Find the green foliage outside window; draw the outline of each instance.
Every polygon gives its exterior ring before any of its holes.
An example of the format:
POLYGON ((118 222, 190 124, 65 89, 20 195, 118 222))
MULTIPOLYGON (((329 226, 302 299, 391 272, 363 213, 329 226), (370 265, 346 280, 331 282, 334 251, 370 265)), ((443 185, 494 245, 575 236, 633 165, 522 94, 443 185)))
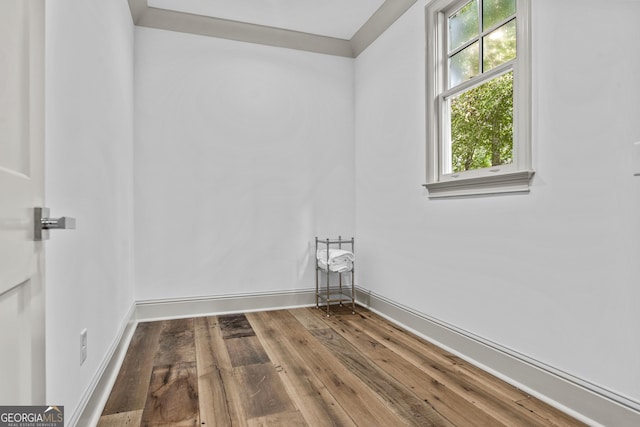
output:
POLYGON ((451 137, 452 169, 454 173, 470 170, 508 164, 513 161, 513 73, 509 72, 493 79, 486 83, 465 92, 451 100, 451 137))

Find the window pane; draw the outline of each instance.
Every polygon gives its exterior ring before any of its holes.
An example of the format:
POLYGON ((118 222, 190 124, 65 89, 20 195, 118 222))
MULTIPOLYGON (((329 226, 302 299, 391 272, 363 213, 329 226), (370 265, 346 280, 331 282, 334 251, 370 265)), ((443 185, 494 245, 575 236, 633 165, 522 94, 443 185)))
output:
POLYGON ((514 19, 493 31, 483 38, 483 73, 495 67, 516 57, 516 20, 514 19))
POLYGON ((451 169, 453 173, 513 163, 513 71, 499 76, 481 85, 471 89, 451 99, 449 103, 450 113, 451 157, 451 169))
POLYGON ((483 0, 483 31, 488 29, 516 13, 516 0, 483 0))
POLYGON ((471 45, 451 57, 449 65, 449 88, 453 87, 464 81, 468 80, 479 73, 479 42, 476 41, 471 45))
POLYGON ((475 37, 479 35, 478 8, 477 0, 473 0, 449 18, 449 53, 475 37))

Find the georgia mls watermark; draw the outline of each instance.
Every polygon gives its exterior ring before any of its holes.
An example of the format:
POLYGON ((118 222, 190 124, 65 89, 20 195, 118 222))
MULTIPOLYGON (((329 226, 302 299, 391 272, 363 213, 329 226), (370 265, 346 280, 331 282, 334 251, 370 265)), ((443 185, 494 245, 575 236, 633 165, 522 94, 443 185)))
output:
POLYGON ((0 427, 64 427, 64 406, 0 406, 0 427))

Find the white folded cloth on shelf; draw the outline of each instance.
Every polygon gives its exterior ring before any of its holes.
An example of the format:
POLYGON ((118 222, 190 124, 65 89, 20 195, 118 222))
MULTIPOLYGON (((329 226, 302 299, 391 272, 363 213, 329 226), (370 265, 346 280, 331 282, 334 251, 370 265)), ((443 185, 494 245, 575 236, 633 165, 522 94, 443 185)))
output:
MULTIPOLYGON (((329 270, 332 272, 337 272, 339 273, 351 271, 353 267, 353 263, 351 261, 347 261, 342 263, 333 265, 329 265, 329 270)), ((318 265, 321 269, 326 271, 327 269, 327 265, 326 260, 320 259, 318 261, 318 265)))
POLYGON ((319 249, 316 254, 318 262, 318 266, 325 271, 328 270, 334 272, 344 272, 351 271, 353 267, 353 262, 355 261, 355 257, 352 252, 340 249, 319 249))

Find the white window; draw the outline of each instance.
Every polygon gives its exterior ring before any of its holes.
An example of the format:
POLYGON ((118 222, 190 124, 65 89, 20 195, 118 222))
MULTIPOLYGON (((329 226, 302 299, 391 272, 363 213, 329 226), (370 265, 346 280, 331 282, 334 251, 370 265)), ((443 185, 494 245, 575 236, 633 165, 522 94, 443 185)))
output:
POLYGON ((529 1, 522 0, 434 0, 427 7, 427 154, 427 187, 430 197, 443 197, 528 191, 533 172, 531 165, 530 121, 531 109, 530 70, 529 1))

